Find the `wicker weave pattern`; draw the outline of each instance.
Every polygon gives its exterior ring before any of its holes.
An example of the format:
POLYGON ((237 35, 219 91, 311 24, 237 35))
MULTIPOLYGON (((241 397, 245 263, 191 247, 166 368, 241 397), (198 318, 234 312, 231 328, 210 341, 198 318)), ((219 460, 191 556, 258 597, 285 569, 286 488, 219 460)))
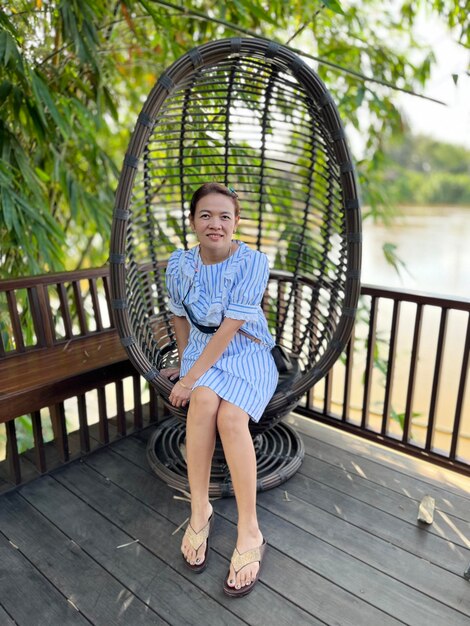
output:
POLYGON ((132 361, 165 398, 172 384, 158 375, 158 369, 175 359, 174 338, 164 285, 164 266, 175 247, 189 248, 196 242, 189 228, 189 200, 194 190, 206 181, 219 181, 236 188, 243 211, 237 237, 267 254, 274 268, 263 305, 275 340, 298 357, 300 372, 288 389, 275 394, 265 413, 277 417, 289 411, 302 394, 325 374, 343 350, 351 332, 359 291, 361 238, 359 209, 353 167, 338 112, 329 94, 317 75, 300 59, 285 48, 254 39, 234 39, 209 43, 183 56, 161 77, 149 96, 140 115, 125 159, 117 194, 111 246, 111 270, 113 305, 118 329, 132 361))

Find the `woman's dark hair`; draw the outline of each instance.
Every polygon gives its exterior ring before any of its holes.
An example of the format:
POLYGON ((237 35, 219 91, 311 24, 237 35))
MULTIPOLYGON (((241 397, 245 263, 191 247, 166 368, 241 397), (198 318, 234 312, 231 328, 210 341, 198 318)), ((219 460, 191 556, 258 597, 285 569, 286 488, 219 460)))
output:
POLYGON ((204 184, 196 190, 192 197, 190 204, 190 217, 194 219, 197 202, 202 198, 213 193, 224 195, 232 199, 235 210, 235 215, 239 217, 240 211, 240 205, 238 200, 238 196, 233 188, 227 187, 220 183, 210 182, 204 184))

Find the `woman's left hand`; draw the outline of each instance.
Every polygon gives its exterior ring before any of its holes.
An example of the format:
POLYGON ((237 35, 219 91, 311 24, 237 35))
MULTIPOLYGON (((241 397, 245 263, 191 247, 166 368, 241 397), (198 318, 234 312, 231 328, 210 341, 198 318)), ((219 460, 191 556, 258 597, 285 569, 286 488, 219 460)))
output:
POLYGON ((167 368, 160 369, 160 373, 163 377, 167 378, 172 381, 179 377, 180 369, 180 367, 171 367, 167 368))
POLYGON ((189 401, 192 389, 184 386, 185 382, 178 381, 174 386, 169 396, 169 400, 172 406, 179 407, 185 407, 189 401))

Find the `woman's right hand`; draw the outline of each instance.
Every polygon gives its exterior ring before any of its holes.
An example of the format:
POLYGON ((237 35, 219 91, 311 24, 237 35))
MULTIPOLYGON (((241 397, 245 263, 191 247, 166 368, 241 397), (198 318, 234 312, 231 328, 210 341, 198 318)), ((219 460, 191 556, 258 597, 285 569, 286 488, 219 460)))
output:
POLYGON ((173 407, 185 407, 189 402, 192 389, 187 387, 184 382, 178 381, 174 386, 169 396, 169 400, 173 407))
POLYGON ((178 367, 170 367, 168 368, 162 368, 164 369, 160 370, 160 374, 164 377, 167 378, 172 381, 176 380, 179 376, 180 372, 180 368, 178 367))

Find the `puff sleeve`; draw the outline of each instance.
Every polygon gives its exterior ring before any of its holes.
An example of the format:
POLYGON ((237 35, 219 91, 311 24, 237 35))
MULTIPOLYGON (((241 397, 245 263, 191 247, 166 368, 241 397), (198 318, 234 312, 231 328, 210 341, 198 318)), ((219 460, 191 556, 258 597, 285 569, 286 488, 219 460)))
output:
POLYGON ((185 312, 181 302, 182 298, 180 288, 182 283, 181 268, 182 255, 184 255, 184 250, 177 250, 173 252, 168 261, 166 272, 166 285, 169 298, 169 308, 176 316, 185 317, 185 312))
POLYGON ((239 320, 243 320, 247 322, 255 322, 259 319, 259 315, 261 311, 260 305, 266 288, 269 275, 269 268, 267 256, 262 253, 253 251, 250 256, 244 259, 234 279, 233 285, 229 292, 228 306, 225 312, 226 317, 239 320))

